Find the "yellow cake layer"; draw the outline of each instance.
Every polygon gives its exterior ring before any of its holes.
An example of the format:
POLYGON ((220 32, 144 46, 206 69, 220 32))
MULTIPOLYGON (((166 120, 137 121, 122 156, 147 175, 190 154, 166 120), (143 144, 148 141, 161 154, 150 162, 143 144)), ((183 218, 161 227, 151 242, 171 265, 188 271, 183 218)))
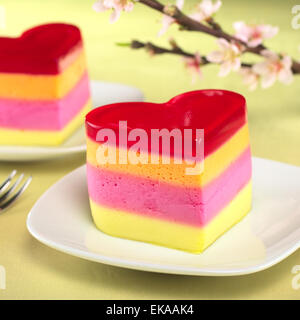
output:
MULTIPOLYGON (((147 165, 143 164, 101 164, 97 160, 97 150, 100 145, 87 137, 87 161, 95 167, 112 171, 115 171, 136 176, 141 176, 148 179, 167 181, 169 183, 179 185, 200 187, 198 186, 203 186, 218 176, 249 146, 249 137, 248 126, 246 123, 235 135, 212 154, 205 158, 204 165, 204 172, 200 175, 187 175, 185 170, 186 166, 172 163, 168 164, 154 164, 148 163, 147 165)), ((119 155, 118 152, 124 153, 128 151, 119 149, 117 151, 117 160, 119 155)))
POLYGON ((82 49, 81 52, 74 62, 60 74, 56 75, 35 75, 27 74, 5 73, 0 73, 0 98, 28 99, 29 100, 50 100, 59 99, 65 96, 75 85, 79 80, 85 71, 86 67, 84 51, 82 49))
POLYGON ((151 243, 195 253, 200 253, 210 245, 220 236, 235 224, 241 220, 251 209, 251 203, 252 185, 250 181, 225 208, 208 224, 202 228, 190 226, 152 218, 141 215, 135 214, 101 206, 90 200, 91 209, 94 222, 100 230, 112 236, 151 243))
POLYGON ((41 146, 52 146, 59 145, 67 139, 78 127, 84 123, 85 115, 90 111, 91 107, 91 101, 88 101, 78 115, 72 119, 69 123, 63 130, 57 131, 39 131, 29 130, 16 130, 0 128, 0 145, 6 145, 41 146))

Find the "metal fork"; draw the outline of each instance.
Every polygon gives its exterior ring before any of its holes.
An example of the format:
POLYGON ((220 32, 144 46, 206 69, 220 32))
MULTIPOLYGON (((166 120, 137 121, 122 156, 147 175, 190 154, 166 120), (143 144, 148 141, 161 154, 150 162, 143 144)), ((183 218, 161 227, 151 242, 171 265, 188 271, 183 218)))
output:
POLYGON ((0 186, 0 213, 9 206, 16 201, 16 200, 26 189, 29 185, 32 180, 32 176, 28 177, 18 190, 14 192, 20 184, 24 178, 24 174, 21 174, 11 186, 11 184, 14 177, 16 176, 17 172, 16 170, 13 170, 8 177, 0 186))

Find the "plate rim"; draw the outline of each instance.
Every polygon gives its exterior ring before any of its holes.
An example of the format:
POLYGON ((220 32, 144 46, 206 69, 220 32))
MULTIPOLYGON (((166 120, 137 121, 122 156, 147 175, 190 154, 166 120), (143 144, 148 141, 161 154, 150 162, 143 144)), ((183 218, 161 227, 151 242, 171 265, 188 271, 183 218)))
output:
MULTIPOLYGON (((203 276, 237 276, 250 274, 265 270, 284 260, 300 248, 300 240, 276 257, 262 261, 256 265, 243 268, 221 269, 216 270, 204 268, 198 268, 186 266, 176 266, 168 264, 148 263, 129 260, 115 256, 110 257, 99 253, 91 253, 68 246, 62 245, 52 239, 48 239, 39 233, 31 223, 31 221, 36 204, 43 200, 43 198, 47 196, 48 192, 64 179, 74 174, 75 172, 84 170, 86 164, 81 166, 70 172, 60 179, 44 192, 41 197, 37 200, 27 216, 26 225, 29 232, 36 240, 52 248, 64 253, 83 259, 99 263, 135 270, 159 273, 184 275, 203 276)), ((300 169, 300 167, 286 163, 258 157, 252 157, 252 160, 257 161, 268 161, 290 167, 300 169)), ((120 240, 138 242, 138 241, 119 238, 120 240)), ((109 235, 108 235, 97 229, 98 231, 103 233, 105 236, 115 238, 109 235)), ((148 245, 155 245, 146 243, 148 245)))

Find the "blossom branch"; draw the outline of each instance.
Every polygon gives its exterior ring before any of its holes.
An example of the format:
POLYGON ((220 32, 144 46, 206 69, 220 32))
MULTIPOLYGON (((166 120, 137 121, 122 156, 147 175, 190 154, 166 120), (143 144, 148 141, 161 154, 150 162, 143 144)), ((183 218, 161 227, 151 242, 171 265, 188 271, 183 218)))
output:
MULTIPOLYGON (((217 38, 222 38, 228 41, 232 41, 237 42, 241 44, 247 49, 247 44, 243 41, 223 31, 221 28, 209 27, 204 24, 193 19, 183 13, 180 9, 173 5, 169 6, 165 6, 159 2, 155 0, 139 0, 139 3, 143 4, 151 8, 171 17, 176 20, 177 23, 182 26, 184 30, 202 32, 210 35, 217 38)), ((265 46, 260 46, 256 48, 249 48, 249 52, 251 52, 259 54, 260 51, 265 49, 265 46)), ((216 25, 213 19, 209 20, 215 27, 216 25)))
POLYGON ((238 21, 233 24, 235 31, 234 35, 226 32, 214 18, 214 14, 219 10, 222 5, 221 0, 203 0, 197 4, 195 11, 188 15, 183 12, 184 0, 176 0, 176 5, 164 5, 158 0, 98 0, 93 6, 95 10, 100 12, 112 9, 111 22, 116 21, 120 16, 122 11, 128 12, 132 11, 135 3, 140 3, 158 12, 162 13, 162 27, 158 34, 160 36, 165 33, 172 24, 178 24, 181 30, 200 32, 212 36, 217 39, 219 49, 211 52, 205 56, 201 55, 197 52, 193 53, 188 52, 179 47, 173 39, 170 43, 171 49, 158 46, 150 42, 143 42, 135 40, 130 43, 118 44, 124 46, 129 46, 134 49, 145 48, 150 54, 175 54, 183 57, 184 64, 192 73, 194 77, 197 76, 202 77, 200 67, 213 63, 220 65, 219 76, 223 77, 227 75, 232 71, 237 71, 242 75, 244 83, 248 85, 250 89, 255 89, 260 81, 263 88, 269 87, 277 80, 285 84, 290 84, 293 80, 293 75, 300 74, 300 62, 283 53, 279 54, 268 49, 262 42, 273 37, 278 33, 278 27, 265 24, 258 24, 254 25, 248 24, 242 21, 238 21), (244 63, 240 60, 245 53, 251 53, 262 57, 263 61, 252 64, 244 63))
MULTIPOLYGON (((225 39, 230 42, 238 43, 244 47, 243 52, 247 52, 262 56, 263 51, 268 49, 262 44, 258 45, 254 47, 251 47, 244 41, 223 31, 221 27, 212 19, 208 19, 207 22, 210 26, 206 26, 206 25, 193 19, 186 15, 177 7, 173 5, 171 6, 165 6, 157 0, 139 0, 139 3, 143 4, 153 9, 173 18, 184 30, 195 31, 204 33, 212 36, 216 38, 225 39)), ((300 74, 300 63, 294 60, 293 59, 291 69, 294 74, 300 74)))
MULTIPOLYGON (((163 54, 165 53, 179 55, 184 57, 188 57, 192 58, 196 55, 195 54, 187 52, 183 50, 179 47, 177 45, 172 47, 172 49, 169 49, 155 45, 154 44, 150 42, 146 42, 146 43, 135 40, 133 40, 130 45, 132 49, 137 49, 144 48, 152 54, 163 54)), ((206 58, 205 56, 200 57, 203 59, 203 64, 208 64, 209 62, 206 58)))
MULTIPOLYGON (((172 49, 165 48, 160 46, 158 46, 150 42, 142 42, 137 40, 133 40, 130 44, 129 46, 133 49, 139 49, 143 48, 147 51, 154 55, 159 54, 164 54, 164 53, 177 55, 189 58, 194 58, 196 54, 197 53, 193 53, 187 52, 182 49, 176 44, 176 46, 173 45, 172 49)), ((201 56, 201 61, 200 66, 211 64, 211 62, 207 60, 206 56, 201 56)), ((253 64, 247 63, 242 63, 241 66, 245 68, 250 68, 254 65, 253 64)))

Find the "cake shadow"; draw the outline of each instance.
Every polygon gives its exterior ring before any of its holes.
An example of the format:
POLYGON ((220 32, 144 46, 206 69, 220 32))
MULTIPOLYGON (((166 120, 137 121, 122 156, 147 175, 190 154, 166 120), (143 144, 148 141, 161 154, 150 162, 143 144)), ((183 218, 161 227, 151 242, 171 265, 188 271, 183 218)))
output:
MULTIPOLYGON (((223 277, 193 276, 158 273, 134 270, 88 261, 59 252, 47 247, 33 239, 29 239, 26 243, 26 251, 36 263, 38 268, 42 274, 56 274, 56 279, 57 289, 63 281, 65 287, 63 297, 58 289, 53 295, 52 299, 171 299, 254 299, 264 290, 266 299, 267 298, 280 298, 279 293, 276 297, 272 291, 275 282, 289 275, 291 266, 296 265, 299 260, 299 252, 296 252, 287 259, 269 269, 257 273, 239 276, 223 277), (270 296, 266 295, 267 291, 270 296), (68 294, 64 293, 68 290, 68 294)), ((290 287, 290 281, 287 281, 287 287, 290 287)), ((43 292, 40 292, 40 297, 43 298, 43 292)))

